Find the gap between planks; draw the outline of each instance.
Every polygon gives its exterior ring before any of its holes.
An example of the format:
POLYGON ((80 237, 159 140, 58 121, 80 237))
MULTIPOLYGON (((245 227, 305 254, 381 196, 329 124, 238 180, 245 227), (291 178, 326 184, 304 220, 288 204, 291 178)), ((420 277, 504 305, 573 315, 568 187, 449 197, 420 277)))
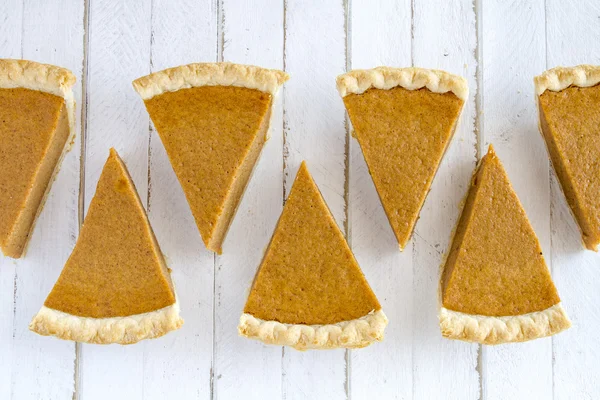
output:
MULTIPOLYGON (((88 75, 89 53, 89 33, 90 7, 89 0, 84 0, 83 31, 83 56, 82 65, 81 88, 80 135, 80 159, 78 209, 78 228, 80 231, 84 218, 85 190, 85 161, 86 157, 87 127, 88 91, 88 75)), ((75 342, 74 378, 73 400, 79 400, 81 380, 80 371, 80 364, 82 356, 82 350, 81 343, 75 342)))

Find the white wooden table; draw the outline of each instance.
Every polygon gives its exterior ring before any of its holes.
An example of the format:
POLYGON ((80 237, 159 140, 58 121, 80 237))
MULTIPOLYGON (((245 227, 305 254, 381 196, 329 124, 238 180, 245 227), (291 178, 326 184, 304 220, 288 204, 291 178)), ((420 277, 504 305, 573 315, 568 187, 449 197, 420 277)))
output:
POLYGON ((532 78, 550 66, 600 62, 600 3, 595 0, 578 1, 422 0, 403 1, 205 0, 86 0, 3 0, 0 4, 0 58, 24 58, 68 67, 77 75, 78 137, 60 172, 33 235, 27 256, 20 260, 0 259, 0 399, 368 399, 600 399, 600 255, 581 249, 577 227, 571 217, 537 130, 532 78), (128 165, 176 282, 186 325, 168 336, 128 347, 81 345, 38 336, 28 331, 27 325, 48 294, 72 249, 110 146, 116 147, 128 165), (206 252, 161 143, 140 100, 130 85, 133 79, 153 71, 190 62, 223 60, 283 69, 291 75, 275 106, 271 135, 226 240, 222 257, 206 252), (523 344, 485 347, 442 339, 438 330, 436 296, 439 266, 477 159, 490 143, 494 144, 540 239, 573 328, 558 336, 523 344), (362 350, 302 353, 238 338, 236 327, 250 285, 301 160, 306 160, 340 226, 344 228, 356 257, 390 319, 385 341, 362 350), (357 142, 351 139, 342 101, 335 90, 335 77, 349 69, 379 66, 418 66, 444 69, 467 77, 471 92, 458 129, 433 184, 410 244, 400 253, 373 186, 357 142))

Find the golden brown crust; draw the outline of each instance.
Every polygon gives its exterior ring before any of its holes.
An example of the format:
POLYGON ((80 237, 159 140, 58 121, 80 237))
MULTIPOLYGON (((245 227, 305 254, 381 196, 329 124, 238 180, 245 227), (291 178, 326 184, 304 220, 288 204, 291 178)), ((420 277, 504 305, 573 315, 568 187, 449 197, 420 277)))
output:
POLYGON ((371 88, 383 89, 386 90, 399 86, 409 90, 416 90, 425 87, 431 91, 437 93, 442 93, 451 92, 465 102, 468 97, 468 85, 466 79, 460 76, 443 71, 412 67, 404 68, 395 68, 383 66, 367 70, 354 70, 342 75, 338 76, 336 80, 339 93, 343 97, 351 93, 360 94, 371 88))
POLYGON ((570 86, 587 87, 594 86, 600 82, 600 66, 586 65, 579 65, 572 67, 558 67, 545 71, 541 75, 534 78, 535 89, 538 96, 542 95, 546 90, 557 91, 562 91, 570 86))
POLYGON ((376 341, 383 340, 385 328, 389 321, 381 309, 354 320, 324 325, 287 324, 274 321, 265 321, 246 313, 242 314, 238 327, 238 331, 241 336, 262 341, 267 344, 283 345, 292 347, 298 350, 346 348, 360 348, 365 347, 376 341))
POLYGON ((256 66, 227 63, 195 63, 167 69, 133 80, 133 86, 144 101, 163 93, 187 88, 203 86, 236 86, 259 90, 274 95, 282 84, 289 79, 289 75, 282 71, 262 68, 256 66))
POLYGON ((442 335, 447 338, 490 345, 514 342, 521 342, 553 335, 569 328, 571 323, 561 304, 561 302, 544 310, 521 315, 500 317, 466 314, 441 307, 439 315, 440 325, 442 335))
POLYGON ((142 340, 160 337, 173 330, 179 329, 183 325, 183 320, 179 315, 179 304, 176 300, 174 304, 156 311, 124 317, 106 318, 91 318, 77 316, 43 306, 28 326, 30 330, 44 336, 54 336, 60 339, 97 344, 132 344, 142 340))

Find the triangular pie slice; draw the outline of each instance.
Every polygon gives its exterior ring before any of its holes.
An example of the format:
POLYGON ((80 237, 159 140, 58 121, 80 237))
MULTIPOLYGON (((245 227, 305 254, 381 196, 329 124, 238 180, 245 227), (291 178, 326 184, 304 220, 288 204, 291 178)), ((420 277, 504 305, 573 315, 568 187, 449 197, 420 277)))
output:
POLYGON ((285 345, 301 350, 310 349, 352 348, 365 347, 373 342, 382 340, 387 319, 350 249, 321 195, 304 162, 300 168, 271 240, 255 278, 238 327, 240 335, 270 344, 285 345))
POLYGON ((223 242, 264 144, 267 139, 273 99, 279 88, 289 78, 285 72, 257 67, 227 63, 203 63, 186 65, 157 72, 134 81, 133 85, 144 101, 149 114, 166 150, 172 166, 180 182, 205 245, 210 250, 221 255, 223 242))
POLYGON ((401 250, 409 240, 434 177, 454 132, 463 106, 468 96, 468 87, 464 78, 442 71, 413 68, 399 68, 380 67, 370 70, 355 70, 337 77, 337 88, 342 97, 354 129, 353 134, 360 145, 371 176, 401 250))
POLYGON ((168 269, 132 180, 124 164, 114 149, 112 149, 103 170, 75 247, 55 285, 38 314, 34 317, 29 328, 40 335, 51 335, 62 339, 88 343, 107 344, 111 343, 130 344, 145 339, 158 337, 179 328, 183 322, 179 315, 179 306, 168 269))
POLYGON ((600 66, 582 65, 574 67, 550 69, 534 79, 538 103, 541 133, 545 140, 550 157, 568 204, 581 230, 583 243, 587 249, 597 251, 600 243, 600 66))
POLYGON ((4 255, 14 258, 19 258, 23 255, 37 217, 40 213, 54 177, 58 170, 64 155, 70 147, 74 133, 75 104, 72 91, 76 79, 69 70, 51 65, 41 64, 32 61, 0 59, 0 248, 4 255))
POLYGON ((490 344, 525 341, 555 334, 570 327, 570 321, 561 305, 559 297, 546 264, 536 235, 498 157, 491 145, 488 152, 481 161, 473 176, 471 184, 441 278, 441 299, 440 322, 442 335, 448 338, 490 344))

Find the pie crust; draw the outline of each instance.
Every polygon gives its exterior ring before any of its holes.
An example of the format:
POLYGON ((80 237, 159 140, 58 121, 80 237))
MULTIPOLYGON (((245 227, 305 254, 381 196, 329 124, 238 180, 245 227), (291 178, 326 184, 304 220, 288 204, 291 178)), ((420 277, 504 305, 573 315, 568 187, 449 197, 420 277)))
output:
POLYGON ((558 92, 564 90, 570 86, 589 87, 597 85, 600 81, 600 66, 586 65, 580 65, 572 67, 557 67, 546 71, 539 76, 534 77, 534 81, 536 93, 539 96, 547 90, 558 92))
MULTIPOLYGON (((33 61, 12 59, 0 59, 0 89, 6 89, 23 88, 52 94, 64 98, 69 126, 69 137, 52 173, 50 180, 43 195, 30 228, 30 233, 34 230, 37 220, 44 206, 50 190, 66 154, 70 149, 74 141, 75 133, 75 101, 72 88, 77 78, 67 69, 52 65, 39 63, 33 61)), ((27 239, 20 257, 24 257, 27 251, 28 243, 31 238, 31 233, 27 239)))
POLYGON ((444 307, 440 308, 439 318, 442 335, 447 338, 492 345, 513 342, 520 342, 553 335, 569 328, 571 323, 560 302, 544 310, 521 315, 499 317, 467 314, 450 310, 444 307))
POLYGON ((51 65, 24 60, 0 59, 0 88, 6 89, 19 88, 24 88, 49 93, 64 98, 67 110, 71 134, 71 138, 67 141, 70 145, 74 134, 75 114, 75 102, 72 89, 76 79, 74 75, 67 69, 51 65))
POLYGON ((178 299, 174 304, 155 311, 123 317, 103 318, 93 318, 77 316, 43 306, 28 326, 30 330, 44 336, 53 336, 65 340, 97 344, 132 344, 145 339, 157 338, 181 327, 184 320, 179 316, 180 310, 178 299))
POLYGON ((345 74, 338 76, 336 80, 339 93, 343 97, 349 94, 360 94, 371 88, 387 90, 399 86, 409 90, 416 90, 425 87, 431 91, 437 93, 453 92, 461 100, 466 101, 468 97, 468 85, 466 80, 462 77, 444 71, 419 68, 414 67, 402 68, 394 68, 381 66, 373 69, 365 70, 354 70, 345 74))
POLYGON ((190 64, 164 70, 136 79, 132 84, 144 101, 158 95, 186 88, 206 86, 234 86, 254 89, 275 95, 282 84, 289 79, 289 75, 281 71, 267 69, 255 66, 235 64, 223 62, 224 63, 200 63, 190 64))
POLYGON ((275 321, 265 321, 246 313, 242 314, 238 327, 239 336, 256 339, 268 344, 291 346, 297 350, 320 349, 349 348, 360 348, 365 347, 375 341, 382 341, 384 334, 384 330, 388 323, 388 319, 381 309, 354 320, 325 325, 286 324, 275 321))

